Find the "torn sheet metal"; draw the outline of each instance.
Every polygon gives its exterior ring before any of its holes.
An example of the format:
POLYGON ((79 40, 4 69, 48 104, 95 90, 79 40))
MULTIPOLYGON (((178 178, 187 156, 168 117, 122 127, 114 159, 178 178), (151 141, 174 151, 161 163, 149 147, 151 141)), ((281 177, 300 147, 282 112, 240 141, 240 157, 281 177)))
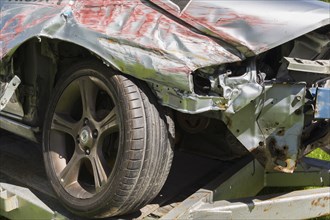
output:
POLYGON ((256 62, 253 60, 247 67, 247 72, 241 76, 231 77, 230 78, 231 72, 224 74, 219 75, 219 85, 221 86, 223 95, 226 100, 229 100, 227 105, 226 112, 227 113, 233 114, 244 108, 246 106, 261 95, 264 89, 262 85, 257 82, 261 77, 262 82, 264 77, 261 73, 258 77, 258 72, 256 66, 256 62))
POLYGON ((152 83, 151 86, 154 91, 158 97, 161 97, 160 101, 162 105, 175 109, 180 112, 185 113, 192 114, 196 114, 211 111, 215 111, 226 110, 228 107, 228 100, 223 97, 219 96, 205 96, 194 94, 188 93, 184 93, 177 89, 170 88, 170 87, 152 83))
POLYGON ((261 164, 265 166, 267 170, 276 169, 285 172, 291 173, 294 169, 300 153, 299 150, 301 134, 304 126, 304 115, 302 109, 305 103, 305 93, 306 91, 305 84, 274 84, 265 86, 263 94, 248 104, 238 112, 234 114, 227 112, 223 115, 223 120, 231 131, 246 148, 255 155, 261 164))

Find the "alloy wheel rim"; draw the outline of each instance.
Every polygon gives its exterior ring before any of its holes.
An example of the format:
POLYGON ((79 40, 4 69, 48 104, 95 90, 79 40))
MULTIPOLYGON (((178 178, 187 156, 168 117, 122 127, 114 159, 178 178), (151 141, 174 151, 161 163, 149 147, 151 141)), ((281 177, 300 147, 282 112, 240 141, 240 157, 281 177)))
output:
POLYGON ((102 190, 109 181, 118 153, 118 142, 120 134, 120 126, 118 118, 117 109, 110 89, 105 85, 103 81, 95 77, 87 76, 83 76, 73 80, 63 91, 57 102, 51 123, 49 144, 52 163, 56 175, 60 183, 67 193, 76 198, 85 199, 91 198, 97 193, 102 190))

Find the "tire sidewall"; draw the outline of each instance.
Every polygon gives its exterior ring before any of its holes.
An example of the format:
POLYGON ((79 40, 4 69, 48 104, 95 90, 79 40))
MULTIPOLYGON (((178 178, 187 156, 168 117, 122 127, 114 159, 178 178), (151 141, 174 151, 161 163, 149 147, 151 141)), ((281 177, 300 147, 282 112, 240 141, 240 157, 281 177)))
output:
POLYGON ((46 170, 49 179, 56 193, 60 199, 68 209, 75 213, 90 213, 87 215, 95 215, 103 210, 99 208, 106 206, 111 207, 112 212, 116 212, 116 209, 122 204, 117 204, 109 200, 116 192, 116 185, 121 182, 122 174, 121 168, 126 166, 123 164, 129 156, 125 154, 126 142, 125 131, 128 125, 127 115, 125 109, 125 98, 120 96, 123 94, 119 85, 119 79, 120 75, 115 74, 108 68, 98 62, 90 62, 88 61, 82 64, 75 65, 64 73, 55 88, 48 107, 43 128, 43 152, 46 170), (110 179, 103 188, 103 189, 92 197, 87 199, 78 199, 70 195, 62 186, 55 172, 53 163, 50 156, 50 151, 51 149, 49 141, 50 137, 50 129, 54 112, 58 102, 62 94, 70 83, 82 76, 91 76, 99 78, 109 89, 112 95, 111 97, 116 104, 117 108, 117 115, 120 126, 119 144, 117 158, 114 166, 109 178, 110 179))

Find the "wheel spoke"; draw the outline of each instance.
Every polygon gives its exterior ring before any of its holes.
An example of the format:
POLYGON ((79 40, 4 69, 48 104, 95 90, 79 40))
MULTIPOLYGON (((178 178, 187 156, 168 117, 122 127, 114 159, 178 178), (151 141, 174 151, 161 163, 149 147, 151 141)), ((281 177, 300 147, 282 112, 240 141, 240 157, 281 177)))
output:
POLYGON ((101 159, 97 153, 95 153, 91 158, 91 162, 92 166, 96 190, 97 190, 103 186, 107 181, 108 177, 107 174, 109 170, 104 160, 101 159))
POLYGON ((109 134, 114 133, 119 131, 119 125, 117 119, 116 110, 114 107, 111 112, 100 122, 99 121, 100 132, 102 135, 107 134, 109 134))
POLYGON ((98 88, 95 84, 90 78, 86 77, 79 79, 79 85, 82 102, 83 108, 83 113, 85 117, 94 117, 95 113, 96 99, 98 88))
POLYGON ((61 171, 60 176, 59 174, 60 181, 64 188, 66 188, 77 181, 78 180, 79 170, 81 165, 82 159, 83 158, 76 153, 75 152, 65 168, 61 171))
POLYGON ((55 130, 69 134, 73 137, 75 137, 76 131, 76 123, 73 119, 66 115, 55 113, 54 114, 53 119, 51 127, 52 130, 55 130))

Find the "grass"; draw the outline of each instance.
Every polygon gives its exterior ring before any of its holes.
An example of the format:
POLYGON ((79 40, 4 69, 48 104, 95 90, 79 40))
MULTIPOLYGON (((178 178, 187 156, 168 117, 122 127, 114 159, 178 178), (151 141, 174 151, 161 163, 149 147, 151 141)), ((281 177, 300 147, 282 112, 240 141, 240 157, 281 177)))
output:
MULTIPOLYGON (((317 149, 315 150, 309 154, 307 156, 311 158, 319 159, 327 161, 330 161, 330 155, 326 153, 320 149, 317 149)), ((330 216, 323 216, 325 217, 315 218, 312 220, 330 220, 330 216)), ((330 2, 330 0, 326 0, 329 2, 330 2)))
MULTIPOLYGON (((286 188, 280 187, 266 187, 258 194, 260 195, 273 194, 287 192, 297 190, 310 189, 316 187, 284 187, 286 188)), ((330 155, 326 153, 323 150, 319 149, 314 150, 314 151, 307 155, 307 157, 324 160, 330 162, 330 155)), ((312 220, 330 220, 330 215, 326 216, 325 216, 317 218, 313 218, 312 220)))
POLYGON ((314 158, 323 160, 330 161, 330 155, 325 153, 325 152, 320 149, 317 149, 315 150, 309 154, 307 156, 311 158, 314 158))
MULTIPOLYGON (((320 149, 317 149, 315 150, 308 155, 306 156, 313 158, 319 159, 327 161, 330 161, 330 155, 326 153, 320 149)), ((325 217, 315 218, 312 220, 330 220, 330 216, 323 216, 325 217)), ((330 2, 330 0, 327 1, 330 2)))

